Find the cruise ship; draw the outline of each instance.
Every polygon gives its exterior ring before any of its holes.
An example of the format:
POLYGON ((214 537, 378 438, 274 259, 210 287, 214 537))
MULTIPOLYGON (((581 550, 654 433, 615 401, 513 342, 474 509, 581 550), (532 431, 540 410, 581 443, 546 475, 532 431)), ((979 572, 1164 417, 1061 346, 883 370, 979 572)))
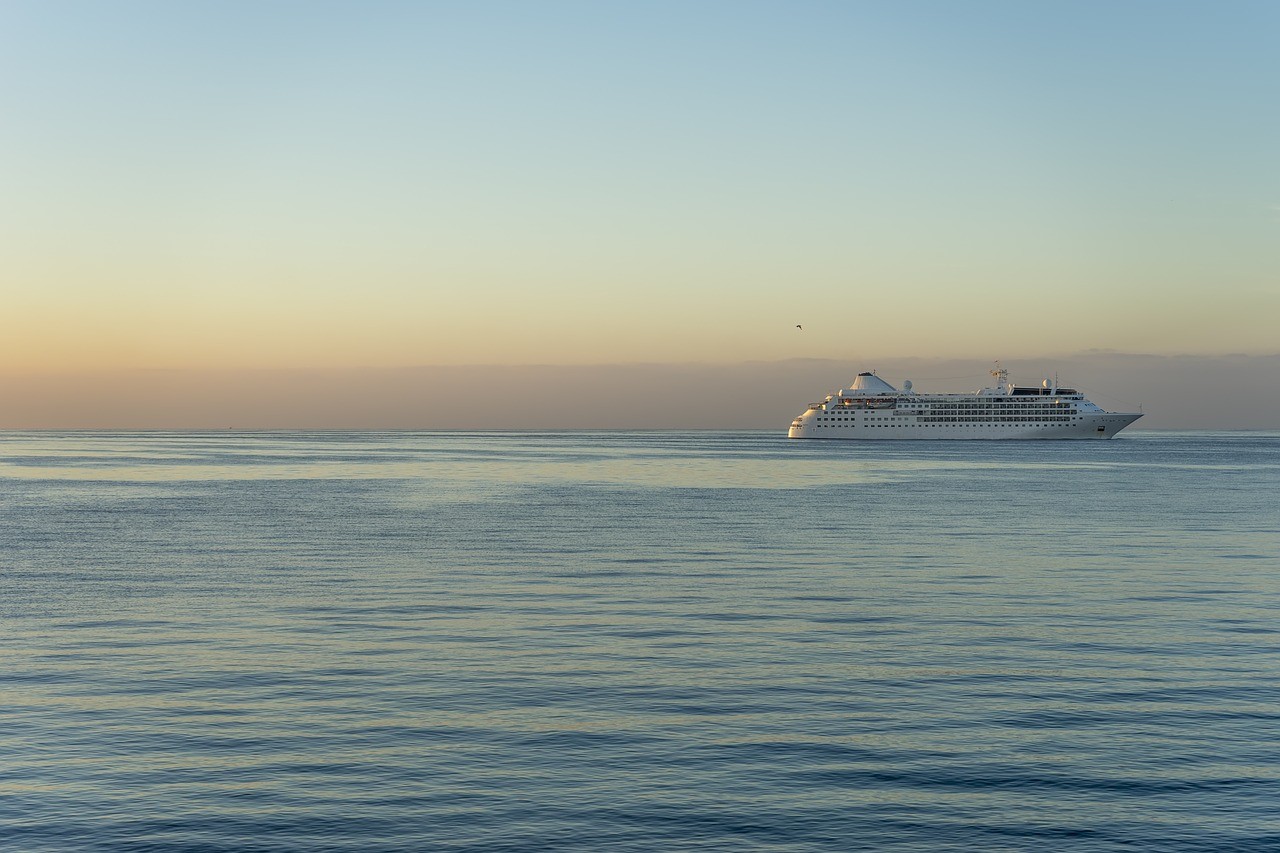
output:
POLYGON ((1141 417, 1142 413, 1118 413, 1104 411, 1073 388, 1058 387, 1056 380, 1045 379, 1040 386, 1020 386, 1008 382, 1008 371, 999 367, 991 371, 995 384, 972 393, 924 394, 916 392, 907 380, 900 391, 870 371, 859 374, 850 386, 812 404, 790 424, 789 438, 873 440, 882 439, 989 439, 1109 439, 1141 417))

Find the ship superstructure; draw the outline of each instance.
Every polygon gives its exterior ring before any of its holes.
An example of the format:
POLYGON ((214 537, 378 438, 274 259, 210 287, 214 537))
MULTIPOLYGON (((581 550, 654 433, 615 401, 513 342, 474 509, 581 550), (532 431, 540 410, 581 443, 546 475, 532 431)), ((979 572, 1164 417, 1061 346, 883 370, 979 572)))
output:
POLYGON ((1073 388, 1059 387, 1056 379, 1045 379, 1040 386, 1021 386, 1008 382, 1008 371, 998 366, 990 372, 996 384, 971 393, 920 394, 907 380, 900 391, 870 371, 859 374, 849 388, 839 390, 821 402, 810 404, 807 410, 792 421, 788 434, 789 438, 841 439, 1109 439, 1141 417, 1141 413, 1108 413, 1073 388))

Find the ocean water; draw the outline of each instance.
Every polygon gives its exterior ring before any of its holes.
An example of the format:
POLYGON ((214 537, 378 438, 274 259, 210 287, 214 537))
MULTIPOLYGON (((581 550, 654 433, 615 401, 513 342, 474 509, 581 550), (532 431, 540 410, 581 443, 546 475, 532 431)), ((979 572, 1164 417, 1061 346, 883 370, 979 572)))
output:
POLYGON ((1128 433, 1112 442, 796 442, 775 433, 73 433, 0 433, 0 850, 592 851, 1280 850, 1280 433, 1128 433))

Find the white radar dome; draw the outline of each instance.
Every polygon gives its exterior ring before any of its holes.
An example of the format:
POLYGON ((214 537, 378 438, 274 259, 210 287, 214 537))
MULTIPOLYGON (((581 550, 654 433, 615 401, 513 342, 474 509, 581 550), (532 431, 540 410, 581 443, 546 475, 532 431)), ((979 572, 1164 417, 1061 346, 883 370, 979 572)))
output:
POLYGON ((1047 388, 1049 388, 1051 384, 1049 379, 1045 378, 1042 383, 1042 387, 1047 388))
POLYGON ((905 380, 903 383, 903 388, 905 391, 909 391, 913 388, 913 384, 911 380, 905 380))

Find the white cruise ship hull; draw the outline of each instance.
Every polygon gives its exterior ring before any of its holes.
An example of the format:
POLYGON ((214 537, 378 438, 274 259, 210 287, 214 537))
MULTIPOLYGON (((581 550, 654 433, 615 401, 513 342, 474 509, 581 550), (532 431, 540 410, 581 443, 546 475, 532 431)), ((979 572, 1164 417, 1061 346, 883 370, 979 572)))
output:
POLYGON ((1007 382, 1007 371, 998 367, 992 373, 999 383, 969 394, 919 394, 907 380, 901 391, 870 372, 860 373, 851 385, 810 406, 792 422, 787 436, 797 439, 854 440, 1108 440, 1141 417, 1141 413, 1106 412, 1075 389, 1059 387, 1056 380, 1046 380, 1039 386, 1021 386, 1007 382))
POLYGON ((788 432, 788 438, 801 438, 843 440, 895 440, 908 439, 931 440, 1086 440, 1110 439, 1143 415, 1127 413, 1107 413, 1082 417, 1079 421, 1065 424, 945 423, 886 423, 882 421, 792 424, 788 432))

